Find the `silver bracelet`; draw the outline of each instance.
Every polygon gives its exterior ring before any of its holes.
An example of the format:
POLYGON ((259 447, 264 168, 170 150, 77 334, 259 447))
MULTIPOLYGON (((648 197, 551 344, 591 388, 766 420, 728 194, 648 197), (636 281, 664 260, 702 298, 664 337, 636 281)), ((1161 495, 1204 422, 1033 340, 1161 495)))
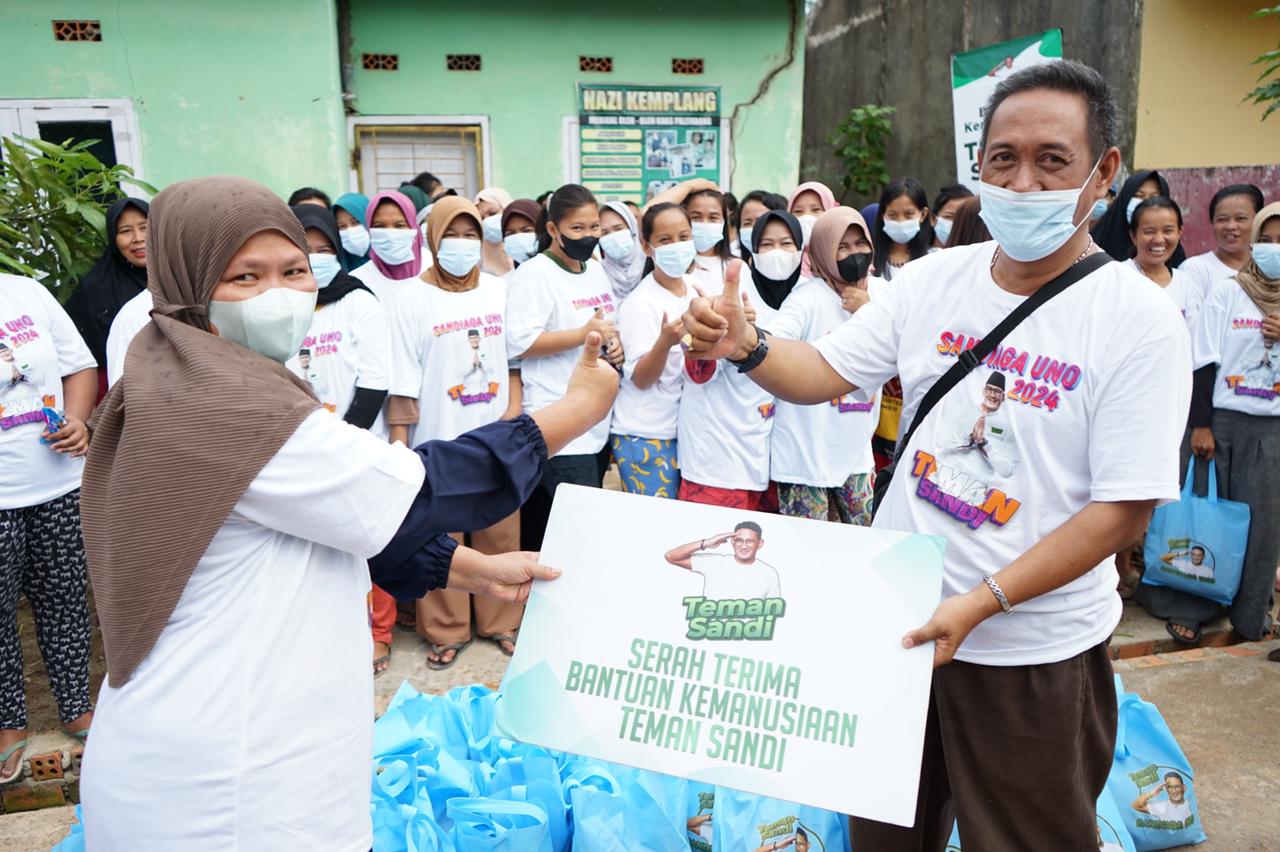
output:
POLYGON ((983 580, 996 598, 1003 612, 1008 613, 1012 610, 1012 606, 1009 602, 1005 594, 999 585, 991 575, 984 575, 983 580))

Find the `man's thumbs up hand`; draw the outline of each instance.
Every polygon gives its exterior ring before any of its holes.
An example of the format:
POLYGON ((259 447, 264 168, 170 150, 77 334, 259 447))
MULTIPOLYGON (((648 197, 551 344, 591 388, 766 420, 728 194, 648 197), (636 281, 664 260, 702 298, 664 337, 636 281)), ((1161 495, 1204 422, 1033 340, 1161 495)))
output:
POLYGON ((746 336, 754 337, 754 330, 749 327, 740 292, 740 279, 744 265, 742 260, 732 260, 725 273, 724 288, 720 295, 713 299, 705 296, 698 289, 699 297, 692 301, 684 316, 685 337, 683 341, 687 357, 702 360, 718 359, 733 355, 740 346, 746 345, 746 336))

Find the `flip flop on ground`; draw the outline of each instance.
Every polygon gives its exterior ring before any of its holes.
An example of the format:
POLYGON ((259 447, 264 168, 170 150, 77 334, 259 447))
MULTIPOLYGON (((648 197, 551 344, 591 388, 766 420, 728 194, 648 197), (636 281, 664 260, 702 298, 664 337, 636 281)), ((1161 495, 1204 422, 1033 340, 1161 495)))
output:
POLYGON ((472 638, 462 642, 439 645, 428 643, 429 651, 427 661, 428 668, 437 671, 443 671, 453 666, 456 662, 460 653, 472 643, 472 638), (445 655, 452 652, 452 656, 445 660, 445 655))
POLYGON ((482 637, 495 643, 501 652, 506 656, 511 657, 514 653, 516 642, 516 636, 513 634, 497 634, 490 636, 482 637))
POLYGON ((13 770, 9 774, 0 775, 0 785, 7 784, 19 778, 22 774, 22 756, 28 743, 25 737, 15 742, 6 750, 0 753, 0 773, 4 772, 2 767, 18 752, 19 757, 13 770))
POLYGON ((374 677, 379 677, 388 669, 392 653, 391 647, 387 643, 379 642, 374 642, 375 654, 382 650, 386 652, 374 657, 372 664, 374 677))
POLYGON ((1193 646, 1199 643, 1201 636, 1201 625, 1197 623, 1191 623, 1170 619, 1166 623, 1166 630, 1176 641, 1184 645, 1193 646))

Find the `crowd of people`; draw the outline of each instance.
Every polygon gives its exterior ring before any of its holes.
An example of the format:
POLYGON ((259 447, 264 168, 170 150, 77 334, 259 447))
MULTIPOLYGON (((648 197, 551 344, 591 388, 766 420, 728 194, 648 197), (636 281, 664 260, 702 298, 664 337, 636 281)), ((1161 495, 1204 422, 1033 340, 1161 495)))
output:
MULTIPOLYGON (((1280 541, 1280 400, 1280 206, 1247 183, 1222 187, 1208 207, 1215 247, 1189 259, 1181 247, 1183 212, 1160 173, 1139 170, 1123 180, 1106 114, 1080 124, 1081 150, 1031 153, 999 136, 991 107, 981 192, 899 178, 859 212, 818 181, 733 195, 700 178, 676 185, 638 207, 569 183, 534 200, 490 186, 468 200, 428 173, 370 197, 301 188, 284 203, 249 181, 213 178, 173 185, 153 202, 125 197, 107 210, 107 249, 63 309, 38 282, 3 276, 3 454, 22 475, 5 485, 0 783, 20 772, 26 725, 22 660, 14 618, 20 593, 28 597, 64 729, 83 739, 90 727, 87 547, 111 674, 98 708, 112 723, 86 765, 86 799, 99 809, 137 809, 147 790, 109 765, 170 784, 191 802, 205 797, 189 767, 163 769, 164 752, 137 748, 155 731, 195 724, 177 701, 208 719, 252 714, 287 725, 270 701, 318 666, 351 671, 370 634, 374 675, 387 669, 397 622, 425 639, 428 666, 447 670, 476 637, 514 653, 532 561, 512 561, 540 549, 559 484, 601 487, 612 464, 625 492, 850 524, 869 525, 877 472, 900 460, 878 524, 952 538, 944 608, 912 641, 937 640, 947 667, 935 678, 935 781, 979 720, 957 721, 964 698, 978 693, 1016 705, 1029 686, 985 678, 981 670, 1085 659, 1085 680, 1102 671, 1118 576, 1105 559, 1059 560, 1056 585, 1005 574, 1096 506, 1141 500, 1147 513, 1090 517, 1072 530, 1114 553, 1120 584, 1188 644, 1220 609, 1202 598, 1138 583, 1127 553, 1155 501, 1177 497, 1160 439, 1181 436, 1183 458, 1216 459, 1219 493, 1253 510, 1243 581, 1228 616, 1245 640, 1269 636, 1280 541), (898 447, 932 380, 1031 291, 1061 272, 1043 259, 1099 250, 1117 260, 1050 303, 993 353, 906 447, 898 447), (943 610, 979 589, 984 616, 1027 602, 1007 626, 950 630, 943 610), (366 596, 345 562, 370 563, 366 627, 340 599, 366 596), (1018 207, 1029 196, 1054 195, 1066 224, 1018 207), (197 685, 187 669, 213 657, 222 666, 197 685), (1089 610, 1075 622, 1051 618, 1064 607, 1089 610)), ((224 719, 199 730, 212 747, 208 772, 259 777, 249 765, 305 766, 258 737, 247 745, 224 719)), ((1094 73, 1014 76, 996 94, 1005 116, 1040 89, 1101 109, 1094 73)), ((324 717, 298 749, 322 751, 372 708, 353 686, 329 685, 324 717)), ((326 811, 327 837, 346 837, 366 803, 360 790, 316 780, 306 812, 326 811)), ((240 791, 263 833, 293 818, 265 775, 240 791)), ((978 779, 1001 759, 999 750, 952 773, 951 793, 971 820, 979 807, 956 779, 978 779)), ((1059 677, 1044 693, 1069 708, 1078 697, 1059 677)), ((1065 739, 1082 737, 1080 715, 1057 714, 1065 739)), ((212 821, 234 805, 213 797, 197 808, 212 821)))

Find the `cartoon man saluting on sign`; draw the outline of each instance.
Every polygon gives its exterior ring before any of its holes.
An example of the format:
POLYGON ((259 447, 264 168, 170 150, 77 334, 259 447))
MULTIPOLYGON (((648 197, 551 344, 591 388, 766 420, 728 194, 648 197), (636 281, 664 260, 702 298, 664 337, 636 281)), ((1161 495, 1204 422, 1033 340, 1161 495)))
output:
POLYGON ((703 597, 713 600, 780 598, 780 586, 777 571, 770 565, 755 557, 764 544, 761 527, 753 521, 743 521, 736 525, 733 531, 694 541, 670 550, 664 558, 671 564, 704 576, 703 597), (708 552, 722 546, 728 540, 732 545, 732 554, 708 552))

